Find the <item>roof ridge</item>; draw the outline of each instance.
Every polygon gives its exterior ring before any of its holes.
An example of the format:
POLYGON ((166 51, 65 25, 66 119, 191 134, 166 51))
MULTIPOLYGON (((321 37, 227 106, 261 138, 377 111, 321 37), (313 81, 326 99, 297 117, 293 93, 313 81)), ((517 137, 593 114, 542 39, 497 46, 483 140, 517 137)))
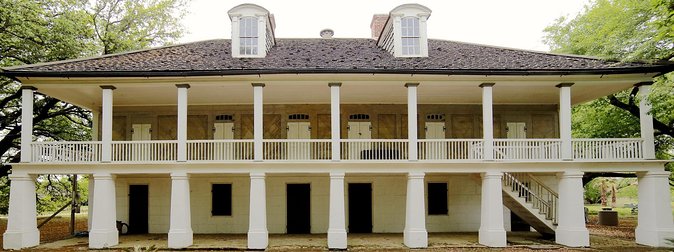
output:
POLYGON ((223 39, 210 39, 208 40, 194 41, 176 44, 162 46, 128 51, 110 54, 78 58, 47 62, 36 63, 32 64, 28 64, 5 67, 0 68, 0 70, 11 70, 28 68, 46 66, 83 61, 99 59, 124 55, 127 55, 139 53, 155 50, 163 49, 181 46, 211 41, 221 40, 223 39))

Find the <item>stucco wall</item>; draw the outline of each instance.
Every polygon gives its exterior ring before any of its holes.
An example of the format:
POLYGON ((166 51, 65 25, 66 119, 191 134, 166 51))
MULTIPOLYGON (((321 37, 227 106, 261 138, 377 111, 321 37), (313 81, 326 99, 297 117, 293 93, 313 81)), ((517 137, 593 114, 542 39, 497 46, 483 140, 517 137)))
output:
MULTIPOLYGON (((246 233, 248 229, 249 193, 249 177, 245 175, 213 175, 209 176, 199 175, 190 178, 192 225, 194 233, 246 233), (211 216, 211 186, 215 183, 232 184, 232 216, 211 216)), ((425 182, 448 182, 448 215, 427 215, 427 232, 473 232, 478 230, 480 225, 480 179, 478 174, 443 175, 428 174, 425 182)), ((311 233, 326 233, 328 225, 329 189, 329 175, 302 175, 298 176, 269 174, 266 178, 268 229, 270 233, 286 233, 286 184, 297 183, 309 183, 311 187, 311 233)), ((345 181, 345 210, 348 208, 348 183, 372 183, 373 217, 373 233, 400 233, 404 230, 406 191, 406 175, 382 174, 360 175, 347 174, 345 181)), ((149 233, 167 233, 169 229, 170 211, 170 196, 171 182, 169 177, 134 177, 127 175, 116 178, 117 200, 117 219, 128 223, 129 185, 138 184, 146 184, 149 188, 149 233)), ((541 180, 557 183, 553 176, 540 176, 541 180)), ((509 215, 504 215, 506 228, 509 229, 509 215)), ((556 188, 556 183, 549 186, 556 188)), ((348 227, 348 210, 346 218, 348 227)))

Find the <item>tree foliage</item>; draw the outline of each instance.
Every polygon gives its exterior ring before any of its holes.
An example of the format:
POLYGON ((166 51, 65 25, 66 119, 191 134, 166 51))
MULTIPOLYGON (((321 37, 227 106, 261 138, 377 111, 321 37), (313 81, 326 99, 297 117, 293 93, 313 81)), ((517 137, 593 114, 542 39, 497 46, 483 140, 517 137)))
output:
MULTIPOLYGON (((0 67, 4 67, 62 60, 115 53, 171 43, 182 35, 182 28, 179 22, 184 13, 186 0, 0 0, 0 67)), ((40 94, 38 89, 34 104, 34 136, 39 139, 76 141, 81 140, 90 140, 91 118, 90 112, 52 97, 40 94)), ((19 162, 20 140, 21 93, 19 82, 0 75, 0 178, 6 177, 12 167, 8 163, 19 162)), ((0 192, 7 188, 6 178, 0 181, 0 192)), ((0 210, 5 205, 0 202, 0 210)))

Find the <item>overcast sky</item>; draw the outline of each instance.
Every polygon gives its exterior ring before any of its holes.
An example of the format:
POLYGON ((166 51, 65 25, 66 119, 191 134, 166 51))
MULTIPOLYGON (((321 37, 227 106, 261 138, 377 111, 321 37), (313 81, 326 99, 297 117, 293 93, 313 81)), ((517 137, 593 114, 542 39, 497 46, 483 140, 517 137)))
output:
POLYGON ((335 38, 370 38, 370 22, 373 14, 387 13, 398 5, 406 3, 418 3, 430 8, 432 13, 428 21, 428 38, 443 39, 532 50, 545 51, 549 49, 543 42, 543 29, 560 16, 576 16, 590 0, 419 0, 415 1, 405 0, 253 0, 249 1, 231 0, 191 0, 189 11, 183 22, 188 31, 180 41, 185 42, 231 37, 230 21, 227 15, 228 10, 241 3, 254 3, 266 8, 276 16, 276 38, 317 38, 321 29, 329 28, 335 30, 335 38))

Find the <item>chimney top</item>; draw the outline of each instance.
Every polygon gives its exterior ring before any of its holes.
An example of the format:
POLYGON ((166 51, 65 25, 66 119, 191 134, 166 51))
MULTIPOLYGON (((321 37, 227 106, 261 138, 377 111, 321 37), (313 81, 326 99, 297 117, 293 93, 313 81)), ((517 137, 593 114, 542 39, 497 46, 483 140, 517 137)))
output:
POLYGON ((376 40, 377 40, 381 33, 388 19, 389 15, 387 14, 375 14, 372 19, 370 27, 371 27, 371 37, 376 40))
POLYGON ((324 29, 320 31, 320 34, 321 38, 327 39, 331 39, 333 37, 334 33, 335 32, 331 29, 324 29))

